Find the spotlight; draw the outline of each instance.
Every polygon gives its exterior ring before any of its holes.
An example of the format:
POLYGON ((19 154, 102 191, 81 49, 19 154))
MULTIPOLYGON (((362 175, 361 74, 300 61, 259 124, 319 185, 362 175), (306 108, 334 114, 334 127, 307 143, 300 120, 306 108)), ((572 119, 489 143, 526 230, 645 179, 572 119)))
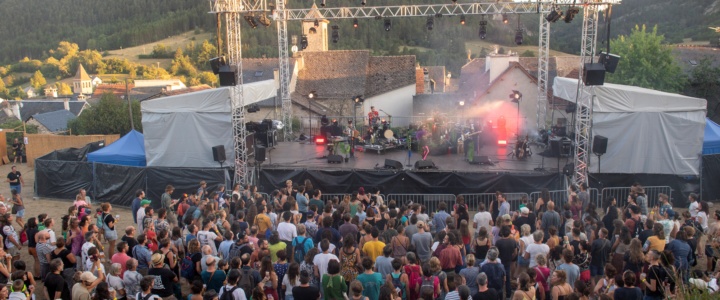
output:
POLYGON ((427 19, 427 23, 426 24, 427 30, 433 30, 434 20, 432 17, 428 17, 427 19))
POLYGON ((258 105, 254 104, 249 106, 248 106, 246 110, 247 110, 248 113, 254 113, 259 111, 260 109, 258 105))
POLYGON ((323 0, 321 2, 321 7, 325 7, 326 5, 325 1, 326 2, 327 1, 323 0))
POLYGON ((354 28, 358 28, 359 27, 358 20, 359 19, 355 18, 353 20, 353 26, 354 28))
POLYGON ((480 26, 479 31, 479 35, 480 39, 485 39, 486 37, 487 31, 486 27, 487 25, 487 21, 483 20, 481 20, 479 24, 480 26))
POLYGON ((366 0, 362 0, 361 3, 362 6, 365 6, 367 1, 366 0))
POLYGON ((460 16, 460 23, 461 25, 465 25, 466 21, 465 16, 464 14, 460 16))
POLYGON ((363 99, 362 95, 358 95, 353 98, 354 103, 359 104, 360 104, 364 102, 364 97, 363 99))
POLYGON ((522 93, 516 90, 513 90, 511 94, 509 96, 513 103, 518 103, 522 97, 522 93))
POLYGON ((311 91, 308 95, 309 100, 310 99, 314 99, 317 95, 315 91, 311 91))
POLYGON ((257 19, 257 23, 258 22, 266 27, 268 27, 271 25, 271 21, 270 21, 265 14, 261 14, 257 19))
POLYGON ((458 105, 459 103, 459 106, 464 106, 465 105, 465 101, 461 101, 463 100, 459 101, 458 105))
POLYGON ((441 18, 444 16, 440 13, 436 13, 435 16, 437 18, 441 18))
POLYGON ((516 45, 522 45, 523 41, 523 30, 521 29, 517 29, 516 32, 515 37, 515 41, 516 45))
POLYGON ((257 28, 257 24, 254 17, 254 14, 250 13, 246 15, 245 14, 244 18, 248 24, 251 28, 257 28))
POLYGON ((569 7, 565 15, 564 21, 567 23, 571 23, 575 16, 575 15, 579 13, 579 8, 577 7, 569 7))
POLYGON ((554 23, 559 20, 563 16, 563 12, 556 9, 555 9, 548 14, 545 19, 549 22, 554 23))
POLYGON ((333 25, 332 28, 332 32, 331 37, 332 35, 332 41, 333 43, 337 43, 339 39, 339 26, 337 25, 333 25))
POLYGON ((315 136, 314 139, 315 144, 319 145, 323 145, 326 144, 326 140, 324 136, 318 135, 319 136, 315 136))
POLYGON ((392 27, 392 23, 390 19, 386 18, 384 21, 384 27, 385 31, 390 31, 391 27, 392 27))
POLYGON ((302 35, 300 43, 301 46, 301 50, 303 50, 307 48, 308 46, 308 39, 306 35, 302 35))
POLYGON ((503 13, 502 16, 503 22, 504 24, 508 24, 509 22, 507 14, 503 13))

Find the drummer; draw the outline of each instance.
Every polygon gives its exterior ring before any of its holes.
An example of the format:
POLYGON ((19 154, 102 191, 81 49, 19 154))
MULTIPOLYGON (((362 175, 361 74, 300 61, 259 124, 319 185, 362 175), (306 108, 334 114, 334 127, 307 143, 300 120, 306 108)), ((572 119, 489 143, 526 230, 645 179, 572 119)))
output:
POLYGON ((374 106, 371 106, 371 110, 368 114, 369 126, 374 126, 372 125, 376 124, 379 119, 379 113, 375 108, 374 106))

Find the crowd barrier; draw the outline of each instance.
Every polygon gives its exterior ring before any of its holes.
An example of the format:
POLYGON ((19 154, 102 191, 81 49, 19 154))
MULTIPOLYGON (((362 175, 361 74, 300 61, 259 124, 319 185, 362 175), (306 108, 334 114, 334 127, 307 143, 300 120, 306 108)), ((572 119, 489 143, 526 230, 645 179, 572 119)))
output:
MULTIPOLYGON (((610 197, 615 197, 617 200, 617 204, 619 207, 623 207, 627 204, 631 189, 630 187, 615 187, 611 188, 604 188, 602 191, 602 199, 607 199, 610 197)), ((651 208, 659 204, 659 194, 663 193, 671 197, 672 195, 672 188, 668 186, 646 186, 642 188, 644 188, 648 202, 648 207, 651 208)))
POLYGON ((415 203, 423 205, 427 207, 428 212, 433 212, 437 211, 440 202, 444 202, 450 207, 455 204, 456 196, 452 194, 388 194, 384 201, 395 200, 398 206, 407 205, 411 203, 415 203))
MULTIPOLYGON (((491 202, 496 201, 497 198, 495 193, 478 193, 476 194, 461 194, 464 198, 466 203, 469 207, 471 211, 479 211, 480 204, 484 204, 485 210, 489 210, 491 202)), ((510 205, 510 210, 513 211, 519 210, 520 205, 523 201, 523 199, 527 199, 529 207, 532 211, 534 201, 531 200, 530 196, 526 193, 505 193, 503 194, 510 205)))

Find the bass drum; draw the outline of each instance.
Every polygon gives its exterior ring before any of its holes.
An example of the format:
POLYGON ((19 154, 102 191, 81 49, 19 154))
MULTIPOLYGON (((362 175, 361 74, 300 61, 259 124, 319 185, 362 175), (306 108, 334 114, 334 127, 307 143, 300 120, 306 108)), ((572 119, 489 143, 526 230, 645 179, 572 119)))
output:
POLYGON ((384 131, 383 135, 386 139, 390 141, 394 141, 395 139, 393 131, 390 129, 388 129, 384 131))

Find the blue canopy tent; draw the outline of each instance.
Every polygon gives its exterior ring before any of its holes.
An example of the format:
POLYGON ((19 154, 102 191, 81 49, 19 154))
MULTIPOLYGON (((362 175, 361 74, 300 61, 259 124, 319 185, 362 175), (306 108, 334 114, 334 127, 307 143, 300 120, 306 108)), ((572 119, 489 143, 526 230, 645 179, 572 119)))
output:
POLYGON ((113 143, 101 149, 88 154, 86 159, 90 162, 94 162, 118 165, 133 166, 146 166, 146 161, 144 139, 143 133, 133 130, 113 143))
POLYGON ((707 118, 706 121, 703 144, 703 155, 720 154, 720 125, 707 118))
POLYGON ((701 193, 701 197, 703 200, 714 201, 720 198, 720 185, 715 184, 715 182, 720 176, 720 125, 707 118, 704 135, 702 156, 701 175, 701 184, 702 188, 701 193))

